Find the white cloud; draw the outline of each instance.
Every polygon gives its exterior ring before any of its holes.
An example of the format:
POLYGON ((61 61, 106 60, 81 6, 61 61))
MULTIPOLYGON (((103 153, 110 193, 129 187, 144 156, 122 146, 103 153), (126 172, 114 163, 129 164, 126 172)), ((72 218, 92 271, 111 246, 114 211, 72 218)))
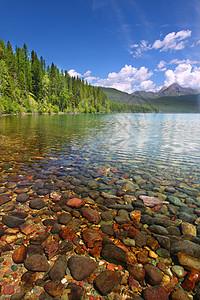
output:
POLYGON ((84 78, 85 82, 86 81, 90 84, 91 84, 93 80, 97 80, 98 78, 99 77, 89 76, 91 75, 91 71, 90 70, 86 71, 82 76, 82 74, 77 72, 73 69, 69 70, 68 72, 71 77, 76 77, 78 76, 80 78, 84 78))
POLYGON ((90 70, 86 71, 83 75, 77 72, 73 69, 68 72, 70 76, 75 76, 84 77, 85 80, 89 83, 95 86, 109 87, 117 89, 128 93, 132 93, 133 91, 138 90, 140 85, 142 89, 146 89, 151 88, 152 90, 155 86, 152 81, 148 80, 153 74, 153 72, 147 70, 149 69, 145 67, 144 66, 138 69, 130 65, 125 65, 118 73, 116 72, 112 72, 108 74, 107 78, 102 78, 91 76, 91 72, 90 70))
POLYGON ((136 44, 131 45, 131 48, 136 48, 140 45, 136 44))
POLYGON ((117 73, 115 72, 109 73, 107 78, 103 79, 98 79, 94 84, 95 86, 110 87, 129 93, 132 93, 134 90, 133 85, 136 84, 140 84, 145 81, 154 74, 146 68, 144 66, 139 69, 135 68, 130 65, 126 65, 117 73))
POLYGON ((198 42, 197 40, 197 45, 199 45, 200 43, 200 39, 198 42))
POLYGON ((79 73, 74 70, 74 69, 72 69, 68 71, 68 74, 72 77, 77 77, 78 75, 79 78, 84 77, 79 73))
POLYGON ((199 89, 200 87, 200 67, 192 66, 191 64, 187 63, 181 63, 176 67, 174 71, 172 70, 167 70, 165 73, 165 85, 168 86, 171 84, 176 82, 177 83, 183 87, 188 87, 196 89, 199 89))
POLYGON ((178 59, 174 59, 172 60, 168 62, 167 62, 163 60, 161 60, 157 66, 158 67, 154 70, 157 71, 166 71, 167 69, 167 65, 172 65, 187 64, 187 65, 189 64, 193 66, 197 65, 195 64, 200 64, 200 61, 193 61, 189 59, 181 59, 183 60, 178 59))
POLYGON ((192 32, 189 30, 182 30, 178 32, 177 33, 173 32, 170 33, 165 36, 163 40, 157 40, 151 45, 148 41, 142 40, 138 46, 138 44, 134 44, 130 46, 130 49, 134 49, 134 51, 132 50, 129 52, 136 58, 141 57, 143 52, 154 49, 155 50, 159 50, 160 52, 165 51, 172 50, 176 51, 184 49, 187 42, 189 41, 186 39, 190 37, 192 32))
POLYGON ((91 83, 95 80, 98 80, 100 78, 92 76, 86 76, 88 77, 84 77, 85 81, 86 81, 90 84, 93 84, 91 83))
POLYGON ((165 67, 167 63, 165 61, 161 60, 158 65, 156 69, 154 70, 157 71, 166 71, 166 67, 165 67))
POLYGON ((174 32, 167 34, 162 41, 160 40, 156 40, 153 45, 152 48, 153 49, 160 49, 160 52, 170 50, 179 50, 184 49, 185 45, 187 41, 182 41, 191 36, 191 31, 189 30, 183 30, 176 33, 174 32))
POLYGON ((84 77, 89 77, 91 75, 91 71, 89 70, 84 73, 84 77))
POLYGON ((165 73, 165 81, 164 85, 166 86, 170 86, 172 84, 176 82, 176 80, 174 72, 171 70, 167 70, 165 73))
POLYGON ((168 63, 169 65, 174 64, 180 64, 184 63, 193 65, 196 64, 200 63, 200 60, 199 62, 197 61, 193 61, 189 59, 185 59, 181 60, 177 59, 174 59, 172 60, 168 63))
POLYGON ((147 81, 144 81, 140 84, 138 88, 141 90, 145 90, 146 92, 146 90, 150 91, 151 89, 151 91, 155 89, 155 83, 154 85, 153 81, 149 80, 145 80, 147 81))
MULTIPOLYGON (((73 69, 68 72, 71 76, 79 76, 80 78, 84 77, 84 80, 93 85, 96 86, 108 87, 115 88, 124 92, 131 93, 137 90, 154 91, 158 91, 161 87, 156 86, 154 82, 150 78, 154 73, 147 68, 143 66, 139 68, 134 67, 131 65, 126 65, 118 72, 110 72, 106 78, 101 78, 93 76, 90 70, 87 71, 82 75, 73 69)), ((156 71, 165 71, 165 80, 164 85, 168 86, 176 82, 183 87, 200 88, 200 67, 198 67, 194 64, 195 62, 187 59, 183 60, 174 59, 168 62, 161 60, 158 65, 156 71), (171 65, 177 65, 173 69, 171 65), (170 65, 170 67, 167 71, 167 69, 170 65)))
POLYGON ((144 40, 143 39, 140 43, 140 45, 135 44, 131 45, 131 49, 135 48, 137 49, 133 52, 132 50, 133 57, 137 57, 135 58, 141 57, 142 53, 150 49, 151 49, 151 45, 148 45, 148 42, 144 40))

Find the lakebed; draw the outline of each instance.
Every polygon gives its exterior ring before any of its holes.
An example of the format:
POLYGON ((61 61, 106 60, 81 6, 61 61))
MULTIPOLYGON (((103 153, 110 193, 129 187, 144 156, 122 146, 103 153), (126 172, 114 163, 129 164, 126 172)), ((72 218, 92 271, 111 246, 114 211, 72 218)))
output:
POLYGON ((3 270, 0 275, 1 293, 2 299, 109 299, 169 299, 191 299, 200 297, 200 178, 200 140, 199 131, 200 115, 136 114, 120 114, 104 115, 79 115, 27 116, 5 117, 0 119, 1 150, 0 183, 1 224, 0 228, 1 266, 3 270))

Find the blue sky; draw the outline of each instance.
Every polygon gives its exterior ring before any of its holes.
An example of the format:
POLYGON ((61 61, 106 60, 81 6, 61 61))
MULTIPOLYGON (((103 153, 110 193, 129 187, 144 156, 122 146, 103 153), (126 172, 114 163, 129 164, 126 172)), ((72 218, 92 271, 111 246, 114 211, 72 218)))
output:
POLYGON ((25 42, 30 52, 35 49, 39 57, 43 56, 48 64, 55 63, 60 69, 67 70, 71 76, 77 75, 85 78, 89 83, 99 86, 113 87, 126 92, 131 93, 137 90, 158 90, 164 85, 168 86, 175 82, 184 87, 200 88, 200 0, 194 0, 33 0, 0 0, 0 36, 5 42, 10 41, 14 49, 16 45, 22 47, 25 42))

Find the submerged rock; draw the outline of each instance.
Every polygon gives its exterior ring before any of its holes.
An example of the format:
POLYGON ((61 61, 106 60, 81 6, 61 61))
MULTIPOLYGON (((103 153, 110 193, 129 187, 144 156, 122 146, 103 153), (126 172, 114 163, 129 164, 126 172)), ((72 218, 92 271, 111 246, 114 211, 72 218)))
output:
POLYGON ((29 205, 31 209, 35 209, 39 210, 45 207, 45 203, 43 199, 37 198, 34 199, 29 202, 29 205))
POLYGON ((45 283, 44 288, 47 293, 51 296, 53 297, 57 297, 61 296, 62 293, 64 289, 64 287, 62 283, 58 281, 49 281, 45 283))
POLYGON ((102 257, 108 261, 112 263, 126 265, 127 261, 127 253, 122 249, 116 246, 111 244, 106 244, 101 253, 102 257))
POLYGON ((71 300, 82 300, 84 299, 85 289, 82 287, 77 285, 77 284, 70 282, 67 286, 67 290, 71 291, 68 294, 68 299, 71 300))
POLYGON ((99 224, 100 220, 101 222, 101 217, 99 213, 95 210, 88 207, 83 207, 82 209, 81 207, 81 212, 84 217, 90 222, 95 224, 99 224))
POLYGON ((173 292, 171 298, 173 300, 190 300, 190 298, 185 291, 181 290, 176 290, 178 291, 173 292))
POLYGON ((178 257, 179 263, 187 269, 192 270, 194 269, 200 272, 200 260, 191 256, 187 255, 183 253, 179 252, 178 255, 178 257))
POLYGON ((180 252, 196 258, 200 257, 200 245, 198 245, 190 241, 186 240, 182 241, 178 241, 171 243, 171 248, 170 250, 171 254, 176 255, 178 255, 178 252, 180 252))
POLYGON ((14 216, 8 215, 4 215, 2 218, 2 223, 7 226, 11 228, 19 227, 19 226, 25 222, 25 220, 14 216))
POLYGON ((80 281, 85 279, 91 275, 95 270, 98 264, 92 259, 88 257, 80 256, 76 255, 78 256, 73 256, 69 259, 68 263, 68 267, 70 270, 72 277, 76 280, 80 281))
POLYGON ((95 278, 95 279, 94 283, 96 287, 100 292, 102 295, 106 295, 112 292, 115 288, 121 281, 121 276, 118 272, 107 270, 103 271, 95 278))
POLYGON ((27 247, 26 247, 23 245, 21 246, 13 252, 12 258, 15 264, 16 262, 16 264, 23 263, 25 261, 27 254, 27 247))
POLYGON ((200 279, 200 273, 198 271, 194 270, 192 270, 192 271, 188 273, 183 283, 182 284, 182 288, 187 291, 193 291, 195 287, 196 284, 199 283, 200 279))
POLYGON ((65 274, 67 267, 67 263, 68 263, 67 259, 65 255, 61 255, 60 257, 59 255, 51 269, 49 271, 49 276, 52 281, 61 281, 65 275, 65 274))
POLYGON ((145 289, 143 293, 144 299, 145 300, 167 300, 169 299, 168 296, 167 292, 164 287, 160 286, 155 286, 153 287, 149 287, 145 289))
POLYGON ((161 270, 156 267, 152 265, 149 264, 144 266, 145 272, 146 272, 145 275, 147 282, 154 286, 159 285, 161 283, 163 276, 161 270))
POLYGON ((49 267, 49 264, 46 257, 42 255, 38 254, 36 254, 27 257, 24 263, 25 268, 30 271, 39 272, 44 272, 48 271, 49 267))

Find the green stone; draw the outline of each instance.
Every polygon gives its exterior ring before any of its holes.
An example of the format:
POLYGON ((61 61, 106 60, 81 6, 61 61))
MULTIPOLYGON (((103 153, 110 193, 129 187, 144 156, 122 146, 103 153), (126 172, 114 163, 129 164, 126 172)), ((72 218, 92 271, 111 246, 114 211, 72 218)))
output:
POLYGON ((135 246, 135 240, 134 239, 126 238, 128 239, 123 239, 123 242, 126 246, 133 247, 135 246))
POLYGON ((170 254, 169 251, 163 248, 158 248, 156 251, 156 255, 157 253, 160 257, 165 258, 170 258, 170 254))
POLYGON ((13 271, 17 271, 18 269, 19 268, 15 265, 12 265, 11 268, 13 271))
POLYGON ((179 206, 183 206, 184 205, 180 199, 176 197, 172 196, 168 196, 168 200, 175 205, 179 206))
POLYGON ((184 268, 183 267, 178 265, 174 265, 171 270, 172 270, 173 274, 174 274, 179 278, 183 278, 184 276, 184 268))

